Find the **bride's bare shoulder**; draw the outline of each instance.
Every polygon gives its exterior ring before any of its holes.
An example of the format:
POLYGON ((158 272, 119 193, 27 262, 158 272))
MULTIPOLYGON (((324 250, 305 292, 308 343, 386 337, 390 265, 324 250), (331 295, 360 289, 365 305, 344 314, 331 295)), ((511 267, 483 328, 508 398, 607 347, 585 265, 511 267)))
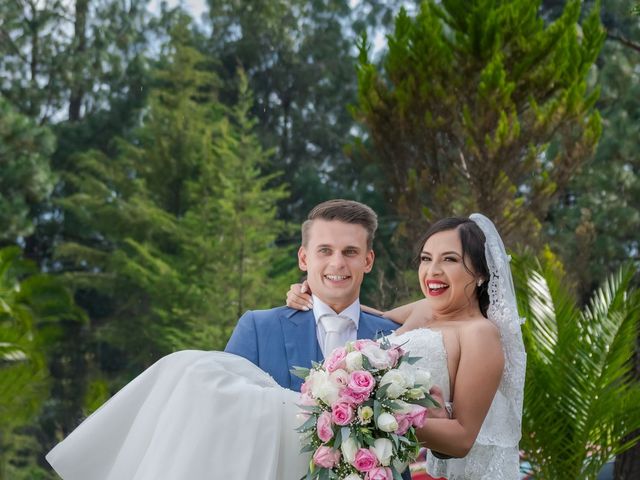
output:
POLYGON ((479 316, 462 323, 460 326, 460 331, 461 337, 465 337, 471 340, 479 341, 490 340, 500 340, 500 335, 499 330, 495 324, 486 318, 479 316))

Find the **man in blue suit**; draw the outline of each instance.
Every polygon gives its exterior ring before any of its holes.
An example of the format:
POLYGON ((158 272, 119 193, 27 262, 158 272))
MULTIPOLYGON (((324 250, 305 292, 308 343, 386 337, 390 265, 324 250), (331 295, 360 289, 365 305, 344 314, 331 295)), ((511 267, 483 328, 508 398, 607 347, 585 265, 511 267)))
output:
POLYGON ((321 362, 331 347, 328 342, 326 317, 341 317, 342 330, 332 336, 338 335, 339 344, 352 340, 370 338, 389 333, 399 326, 387 319, 362 312, 359 301, 360 288, 365 274, 371 271, 375 257, 372 246, 377 224, 377 216, 371 208, 358 202, 346 200, 331 200, 320 204, 311 211, 302 226, 302 243, 298 252, 299 268, 307 273, 307 281, 313 294, 313 308, 305 312, 283 307, 260 311, 248 311, 240 319, 224 351, 245 357, 268 373, 283 387, 299 391, 303 380, 290 373, 293 366, 310 367, 312 361, 321 362))
MULTIPOLYGON (((387 319, 361 311, 359 300, 360 288, 365 274, 371 271, 375 257, 372 247, 377 224, 377 216, 371 208, 358 202, 338 199, 318 204, 309 214, 301 229, 302 243, 298 252, 299 268, 307 274, 307 281, 312 293, 313 309, 304 311, 283 307, 260 311, 248 311, 240 319, 224 351, 245 357, 268 373, 283 387, 299 391, 303 380, 290 373, 293 366, 311 367, 312 361, 321 362, 336 343, 342 345, 348 341, 359 339, 374 339, 378 336, 391 333, 398 325, 387 319), (327 331, 332 328, 325 317, 340 317, 342 327, 340 332, 329 335, 327 331)), ((402 474, 403 480, 410 480, 411 475, 408 469, 402 474)))

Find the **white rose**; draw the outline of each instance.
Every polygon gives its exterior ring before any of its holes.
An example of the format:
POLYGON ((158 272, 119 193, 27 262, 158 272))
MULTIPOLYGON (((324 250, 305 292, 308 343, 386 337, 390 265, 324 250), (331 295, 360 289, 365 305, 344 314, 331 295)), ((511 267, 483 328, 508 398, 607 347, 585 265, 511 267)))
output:
POLYGON ((347 354, 345 361, 346 361, 346 366, 347 370, 351 372, 358 370, 362 370, 363 366, 363 362, 362 355, 359 351, 354 351, 347 354))
POLYGON ((393 432, 398 429, 398 423, 394 416, 388 413, 384 412, 384 413, 380 414, 376 420, 376 424, 380 430, 388 433, 393 432))
POLYGON ((386 397, 393 399, 397 398, 403 394, 406 390, 408 388, 406 375, 401 371, 397 369, 389 371, 383 375, 380 381, 379 386, 381 387, 388 384, 390 385, 386 391, 386 397))
POLYGON ((354 462, 356 453, 360 447, 356 441, 353 437, 349 437, 341 443, 341 450, 344 457, 346 461, 350 464, 354 462))
POLYGON ((385 350, 376 345, 369 344, 364 347, 361 351, 362 354, 367 357, 370 363, 373 368, 383 370, 391 367, 391 360, 389 356, 385 350))
POLYGON ((431 384, 432 381, 430 372, 426 370, 422 369, 416 369, 415 374, 415 384, 420 385, 422 389, 426 392, 428 392, 432 385, 431 384))
POLYGON ((393 452, 393 446, 392 442, 388 439, 384 438, 379 438, 374 441, 374 445, 372 449, 381 465, 385 466, 389 466, 393 452))
POLYGON ((330 405, 336 402, 339 396, 339 386, 336 381, 334 381, 326 371, 316 371, 312 377, 311 390, 313 397, 317 398, 330 405))
POLYGON ((399 368, 399 369, 405 377, 406 381, 406 388, 413 388, 416 381, 416 377, 415 374, 417 370, 416 367, 407 363, 403 363, 399 368))

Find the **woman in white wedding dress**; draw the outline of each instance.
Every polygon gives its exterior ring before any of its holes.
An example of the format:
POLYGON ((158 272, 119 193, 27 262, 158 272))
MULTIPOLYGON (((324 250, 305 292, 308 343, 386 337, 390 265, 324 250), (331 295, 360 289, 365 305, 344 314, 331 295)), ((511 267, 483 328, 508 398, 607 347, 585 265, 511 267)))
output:
MULTIPOLYGON (((164 357, 131 382, 93 414, 47 455, 47 459, 64 480, 149 480, 252 479, 296 480, 305 475, 309 458, 299 453, 299 443, 296 431, 298 393, 280 387, 272 378, 244 358, 220 352, 183 351, 164 357)), ((390 317, 404 322, 403 328, 391 338, 413 354, 424 357, 417 364, 426 367, 454 405, 452 418, 430 418, 418 434, 428 448, 456 458, 448 460, 428 459, 429 473, 452 480, 514 480, 519 478, 517 470, 525 359, 508 260, 501 241, 492 223, 480 214, 453 227, 444 220, 433 225, 425 239, 419 276, 426 299, 388 313, 390 317)))

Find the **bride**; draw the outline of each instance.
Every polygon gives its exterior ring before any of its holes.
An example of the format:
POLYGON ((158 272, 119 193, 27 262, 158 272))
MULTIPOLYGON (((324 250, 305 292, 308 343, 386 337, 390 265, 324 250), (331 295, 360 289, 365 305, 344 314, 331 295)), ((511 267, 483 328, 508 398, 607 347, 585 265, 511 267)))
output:
MULTIPOLYGON (((299 479, 306 473, 309 457, 301 454, 296 431, 298 393, 282 388, 268 375, 244 358, 220 352, 182 351, 164 357, 121 390, 49 453, 46 458, 64 480, 190 479, 299 479)), ((439 221, 428 230, 422 243, 419 277, 425 299, 385 313, 404 326, 389 338, 423 359, 417 364, 431 371, 435 384, 441 386, 444 398, 453 403, 449 418, 430 418, 418 434, 424 445, 453 459, 441 460, 429 454, 427 469, 431 475, 449 480, 518 480, 518 453, 525 368, 525 357, 508 258, 494 225, 485 217, 476 213, 468 219, 453 218, 439 221)))

